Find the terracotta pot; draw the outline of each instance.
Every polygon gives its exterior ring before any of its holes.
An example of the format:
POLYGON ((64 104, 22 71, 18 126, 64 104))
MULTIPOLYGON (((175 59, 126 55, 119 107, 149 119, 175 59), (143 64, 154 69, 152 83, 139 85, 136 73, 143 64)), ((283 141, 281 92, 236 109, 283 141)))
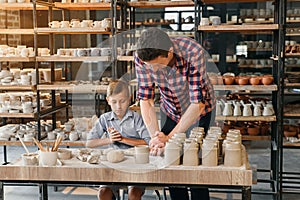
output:
POLYGON ((235 79, 235 84, 239 85, 239 80, 240 76, 236 76, 235 79))
POLYGON ((209 78, 212 85, 217 85, 218 83, 218 81, 217 76, 210 76, 209 78))
POLYGON ((251 77, 249 80, 250 84, 253 85, 259 85, 261 80, 260 81, 260 77, 256 76, 255 77, 251 77))
POLYGON ((254 136, 259 135, 259 127, 257 126, 249 126, 247 130, 248 134, 254 136))
POLYGON ((223 76, 224 84, 227 85, 232 85, 234 83, 235 79, 235 77, 231 76, 223 76))
POLYGON ((265 85, 269 85, 273 83, 274 79, 272 76, 266 75, 267 76, 263 76, 261 82, 262 80, 262 84, 265 85))
POLYGON ((217 78, 218 82, 218 85, 223 85, 223 77, 222 76, 218 76, 217 78))
POLYGON ((284 131, 284 136, 287 137, 295 137, 297 134, 297 132, 295 131, 284 131))
POLYGON ((240 77, 238 82, 240 86, 241 85, 247 85, 249 82, 249 77, 243 76, 244 77, 240 77))

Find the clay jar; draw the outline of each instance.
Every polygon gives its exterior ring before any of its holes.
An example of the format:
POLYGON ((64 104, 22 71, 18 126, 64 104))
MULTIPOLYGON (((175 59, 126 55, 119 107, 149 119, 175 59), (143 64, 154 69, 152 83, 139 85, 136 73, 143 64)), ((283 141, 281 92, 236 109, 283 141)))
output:
POLYGON ((199 149, 198 148, 198 144, 196 142, 192 141, 189 140, 184 143, 184 148, 183 161, 183 165, 186 166, 195 166, 199 165, 199 158, 198 153, 199 149))
POLYGON ((205 166, 217 166, 218 162, 218 151, 216 146, 217 146, 215 142, 211 141, 205 141, 202 146, 202 165, 205 166))
POLYGON ((165 147, 164 156, 164 160, 166 165, 179 165, 180 163, 180 148, 178 144, 171 142, 167 142, 165 147))
POLYGON ((261 78, 257 76, 254 76, 250 78, 249 81, 251 85, 259 85, 261 80, 260 81, 261 78))
POLYGON ((274 80, 273 76, 269 75, 264 75, 262 78, 262 84, 264 85, 268 85, 272 84, 274 80))
POLYGON ((223 80, 225 85, 232 85, 234 83, 235 79, 235 77, 233 76, 223 76, 223 80))
POLYGON ((229 167, 240 167, 242 165, 242 161, 241 144, 238 142, 227 142, 225 146, 225 153, 224 162, 224 166, 229 167))

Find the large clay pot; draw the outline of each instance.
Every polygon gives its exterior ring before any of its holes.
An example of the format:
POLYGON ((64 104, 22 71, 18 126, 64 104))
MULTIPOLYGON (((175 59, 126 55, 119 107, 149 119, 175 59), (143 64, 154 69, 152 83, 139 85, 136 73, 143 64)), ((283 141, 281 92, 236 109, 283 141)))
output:
POLYGON ((269 75, 266 75, 262 77, 262 81, 261 79, 263 85, 269 85, 273 83, 274 79, 273 77, 269 75))
POLYGON ((235 79, 235 77, 233 76, 223 76, 224 84, 227 85, 232 85, 234 83, 235 79))

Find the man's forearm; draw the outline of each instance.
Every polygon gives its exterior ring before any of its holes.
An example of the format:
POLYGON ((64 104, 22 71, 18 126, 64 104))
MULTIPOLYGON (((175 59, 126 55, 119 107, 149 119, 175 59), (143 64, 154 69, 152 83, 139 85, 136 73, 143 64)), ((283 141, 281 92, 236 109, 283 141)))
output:
POLYGON ((175 133, 186 132, 187 129, 192 125, 193 125, 203 111, 205 107, 206 106, 202 103, 198 103, 200 104, 190 104, 190 105, 187 110, 182 116, 179 122, 175 127, 170 133, 168 136, 169 138, 173 136, 175 133))
POLYGON ((149 133, 152 139, 155 135, 155 132, 160 130, 159 129, 159 128, 157 119, 154 105, 154 101, 152 100, 141 100, 140 103, 141 107, 141 111, 144 122, 147 128, 149 133))

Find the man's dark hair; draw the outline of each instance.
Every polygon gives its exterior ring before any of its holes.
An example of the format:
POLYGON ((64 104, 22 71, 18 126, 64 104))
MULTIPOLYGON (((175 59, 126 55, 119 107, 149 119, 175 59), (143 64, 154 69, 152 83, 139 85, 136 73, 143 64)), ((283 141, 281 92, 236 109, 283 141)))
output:
POLYGON ((154 59, 158 57, 159 56, 167 57, 170 47, 172 47, 172 43, 168 35, 163 31, 157 28, 150 28, 144 31, 143 31, 139 39, 138 38, 137 49, 137 54, 140 59, 144 61, 149 61, 154 59))

